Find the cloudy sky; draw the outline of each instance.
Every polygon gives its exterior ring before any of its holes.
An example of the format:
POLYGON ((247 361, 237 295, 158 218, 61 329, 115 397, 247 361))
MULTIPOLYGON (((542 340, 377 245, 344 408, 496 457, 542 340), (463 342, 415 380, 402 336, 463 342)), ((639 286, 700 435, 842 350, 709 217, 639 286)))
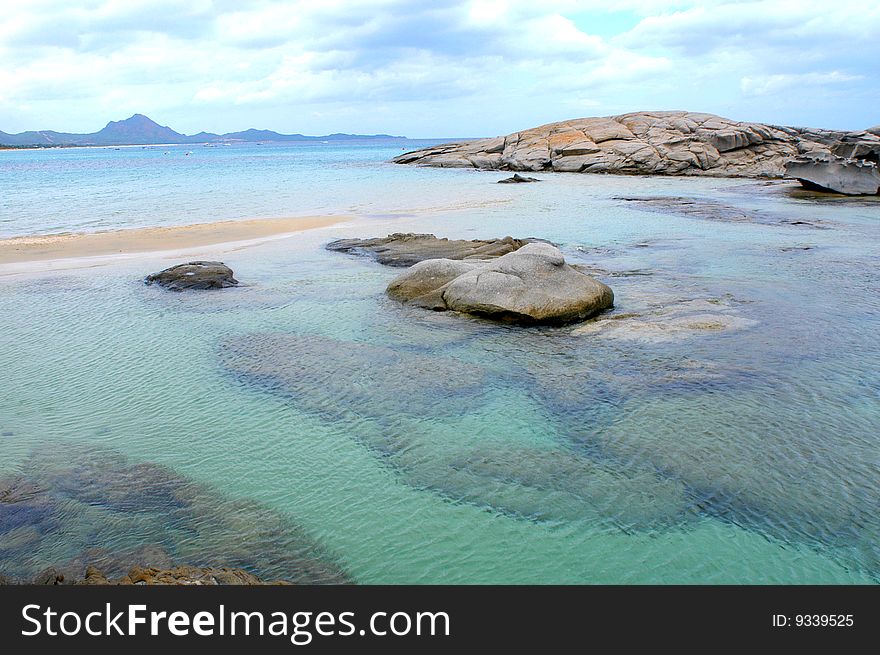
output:
POLYGON ((712 112, 737 119, 786 124, 855 129, 880 124, 880 3, 876 0, 759 0, 755 1, 621 0, 185 0, 13 0, 4 3, 0 32, 0 131, 15 132, 32 129, 90 132, 139 111, 186 134, 203 130, 225 132, 253 127, 318 135, 333 132, 388 133, 419 137, 477 136, 502 134, 554 120, 648 109, 683 109, 712 112))

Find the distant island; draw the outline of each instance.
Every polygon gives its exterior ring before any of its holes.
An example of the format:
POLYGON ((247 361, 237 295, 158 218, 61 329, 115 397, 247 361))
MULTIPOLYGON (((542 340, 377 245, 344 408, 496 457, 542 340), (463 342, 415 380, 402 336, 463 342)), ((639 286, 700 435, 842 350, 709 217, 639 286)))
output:
POLYGON ((140 145, 218 143, 289 141, 335 141, 361 139, 406 139, 402 137, 384 134, 372 135, 362 135, 338 133, 321 136, 308 136, 300 134, 283 134, 268 130, 249 129, 244 131, 221 134, 202 132, 192 135, 182 134, 166 126, 161 126, 145 115, 135 114, 128 119, 110 122, 98 132, 87 134, 64 133, 51 130, 29 131, 11 135, 0 130, 0 147, 45 147, 110 145, 140 145))

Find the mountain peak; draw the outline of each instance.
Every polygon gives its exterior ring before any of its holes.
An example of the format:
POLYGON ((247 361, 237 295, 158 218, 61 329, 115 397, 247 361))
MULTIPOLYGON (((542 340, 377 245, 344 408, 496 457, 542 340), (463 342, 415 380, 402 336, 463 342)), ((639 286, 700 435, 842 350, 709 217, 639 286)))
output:
POLYGON ((129 143, 133 144, 152 143, 179 143, 185 141, 185 137, 170 128, 162 126, 143 114, 134 114, 130 118, 120 121, 111 121, 100 131, 94 135, 97 143, 129 143))
POLYGON ((135 113, 130 117, 126 119, 117 121, 109 121, 106 127, 117 125, 140 126, 153 126, 160 127, 157 123, 145 115, 139 113, 135 113))

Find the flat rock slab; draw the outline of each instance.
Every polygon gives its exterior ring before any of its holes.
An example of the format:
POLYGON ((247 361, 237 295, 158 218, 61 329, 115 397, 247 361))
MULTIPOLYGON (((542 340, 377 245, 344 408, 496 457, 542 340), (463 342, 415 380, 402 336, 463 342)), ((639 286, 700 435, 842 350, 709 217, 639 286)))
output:
POLYGON ((368 239, 343 239, 330 242, 325 246, 328 250, 372 257, 379 263, 390 266, 401 267, 408 267, 425 260, 442 258, 452 260, 484 260, 496 258, 517 250, 527 243, 527 240, 515 239, 509 236, 500 239, 480 240, 457 240, 441 239, 432 234, 395 233, 385 237, 368 239))
POLYGON ((536 241, 490 262, 459 261, 436 259, 418 263, 391 282, 386 291, 389 296, 398 300, 437 311, 450 310, 501 321, 524 323, 565 323, 586 319, 613 305, 613 292, 609 287, 565 263, 562 253, 553 245, 536 241))
POLYGON ((221 262, 211 261, 194 261, 188 263, 176 265, 162 271, 147 276, 144 281, 146 285, 156 284, 172 291, 218 289, 235 286, 239 283, 234 277, 231 269, 221 262))

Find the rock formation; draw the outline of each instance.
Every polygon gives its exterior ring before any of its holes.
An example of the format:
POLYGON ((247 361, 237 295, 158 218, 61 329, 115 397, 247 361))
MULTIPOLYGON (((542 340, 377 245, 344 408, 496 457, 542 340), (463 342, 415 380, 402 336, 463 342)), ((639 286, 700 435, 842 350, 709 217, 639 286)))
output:
POLYGON ((871 195, 880 194, 880 170, 875 160, 880 152, 880 137, 876 152, 870 152, 867 157, 842 157, 824 153, 817 155, 801 157, 787 162, 785 166, 786 175, 799 180, 806 188, 822 191, 829 191, 849 195, 871 195))
POLYGON ((235 286, 239 283, 233 276, 233 271, 223 263, 212 261, 195 261, 184 264, 180 264, 147 276, 144 281, 147 286, 154 283, 172 291, 181 291, 189 289, 217 289, 235 286))
POLYGON ((73 584, 98 585, 209 585, 245 585, 288 584, 280 581, 267 582, 246 571, 239 569, 184 566, 178 566, 168 569, 133 567, 126 576, 116 579, 109 579, 97 568, 90 566, 86 568, 84 579, 73 584))
POLYGON ((566 264, 561 252, 549 243, 528 243, 516 251, 489 262, 454 261, 446 259, 428 260, 415 265, 390 283, 386 291, 392 298, 435 310, 451 310, 498 320, 531 323, 561 323, 583 320, 613 305, 613 292, 609 287, 566 264))
POLYGON ((526 183, 539 182, 540 180, 534 177, 522 176, 517 173, 511 177, 502 179, 496 182, 500 184, 521 183, 526 183))
POLYGON ((381 264, 398 267, 407 267, 428 259, 468 260, 472 259, 483 260, 495 258, 514 251, 526 244, 526 240, 514 239, 508 236, 501 239, 479 240, 459 240, 439 239, 432 234, 395 233, 386 237, 369 239, 342 239, 331 242, 326 245, 327 250, 370 256, 381 264))
POLYGON ((810 153, 828 153, 844 140, 855 146, 877 141, 877 136, 868 132, 850 132, 778 126, 734 121, 710 114, 679 111, 631 113, 612 117, 575 119, 546 125, 500 137, 434 146, 403 154, 393 159, 396 163, 443 167, 464 167, 490 170, 583 172, 750 177, 782 177, 786 161, 810 153))

